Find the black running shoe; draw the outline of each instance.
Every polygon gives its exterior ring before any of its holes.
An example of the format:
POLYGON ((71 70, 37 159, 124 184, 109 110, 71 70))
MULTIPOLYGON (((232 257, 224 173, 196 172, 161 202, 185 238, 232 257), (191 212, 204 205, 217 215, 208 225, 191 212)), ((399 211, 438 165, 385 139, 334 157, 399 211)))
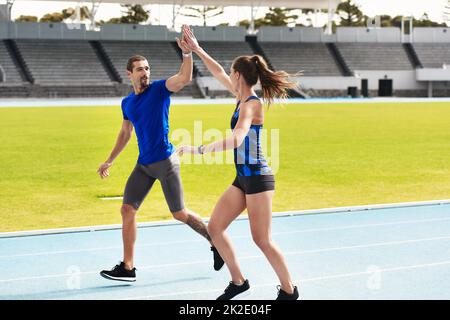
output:
POLYGON ((228 285, 223 294, 216 299, 217 300, 230 300, 238 295, 241 295, 240 297, 245 296, 240 294, 245 292, 250 293, 247 291, 251 288, 250 287, 248 280, 245 280, 243 284, 241 285, 237 285, 230 281, 229 285, 228 285))
POLYGON ((103 277, 107 279, 121 281, 133 282, 136 281, 136 267, 131 270, 127 270, 124 263, 120 261, 120 264, 115 266, 111 271, 104 270, 99 273, 103 277))
POLYGON ((300 297, 299 296, 298 290, 296 286, 294 286, 294 290, 292 294, 290 294, 281 289, 281 287, 279 286, 277 286, 278 290, 278 295, 276 299, 277 300, 296 300, 300 297))
POLYGON ((218 271, 223 267, 224 263, 224 261, 220 255, 218 251, 215 247, 211 247, 211 251, 213 252, 214 266, 214 270, 218 271))

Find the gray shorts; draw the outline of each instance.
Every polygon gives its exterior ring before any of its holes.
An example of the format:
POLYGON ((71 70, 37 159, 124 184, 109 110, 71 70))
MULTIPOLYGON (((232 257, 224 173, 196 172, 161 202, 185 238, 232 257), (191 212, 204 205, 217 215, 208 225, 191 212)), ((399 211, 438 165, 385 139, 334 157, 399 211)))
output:
POLYGON ((178 156, 176 154, 172 154, 169 158, 147 165, 137 164, 128 179, 125 188, 123 200, 123 204, 127 204, 132 206, 137 210, 151 189, 156 179, 160 181, 163 192, 170 211, 173 213, 184 209, 184 202, 183 191, 180 174, 180 164, 178 156))

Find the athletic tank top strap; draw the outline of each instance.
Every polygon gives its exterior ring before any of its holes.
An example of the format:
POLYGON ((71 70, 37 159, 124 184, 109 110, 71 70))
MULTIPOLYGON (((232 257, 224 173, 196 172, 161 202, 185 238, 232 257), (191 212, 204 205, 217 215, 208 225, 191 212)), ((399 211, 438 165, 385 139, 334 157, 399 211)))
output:
MULTIPOLYGON (((250 96, 243 102, 245 103, 251 100, 260 100, 260 98, 256 96, 250 96)), ((239 109, 240 103, 241 105, 241 100, 239 100, 236 105, 235 111, 233 112, 237 112, 239 109)))
POLYGON ((247 102, 251 100, 260 100, 260 98, 256 96, 250 96, 244 101, 247 102))

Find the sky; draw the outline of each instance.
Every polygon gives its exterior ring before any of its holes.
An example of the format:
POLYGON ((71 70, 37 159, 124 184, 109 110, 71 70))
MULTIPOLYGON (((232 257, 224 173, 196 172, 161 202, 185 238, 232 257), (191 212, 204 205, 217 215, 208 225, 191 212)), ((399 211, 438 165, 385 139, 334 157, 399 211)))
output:
MULTIPOLYGON (((359 5, 363 12, 369 16, 373 17, 377 15, 386 14, 393 16, 400 15, 412 15, 417 18, 421 18, 425 11, 431 19, 438 22, 442 22, 447 21, 443 14, 445 6, 450 0, 353 0, 353 2, 359 5)), ((21 15, 33 15, 41 18, 45 13, 54 12, 59 12, 68 7, 74 7, 79 3, 91 6, 91 2, 41 1, 26 1, 16 0, 13 6, 12 15, 13 20, 21 15)), ((227 7, 223 15, 209 20, 207 25, 216 25, 227 21, 231 25, 236 25, 239 20, 250 19, 251 11, 250 7, 227 7)), ((168 5, 148 5, 145 9, 150 9, 151 13, 150 24, 162 24, 172 27, 172 6, 168 5)), ((113 17, 120 17, 122 9, 119 4, 100 4, 96 20, 108 20, 113 17)), ((179 29, 181 25, 185 23, 193 25, 197 25, 201 24, 201 20, 178 15, 176 19, 176 29, 179 29)), ((326 15, 317 17, 316 21, 314 17, 312 19, 315 26, 321 26, 326 23, 326 15)), ((267 12, 267 8, 262 7, 256 10, 255 18, 262 17, 267 12)), ((7 2, 4 0, 0 0, 1 5, 7 2)))

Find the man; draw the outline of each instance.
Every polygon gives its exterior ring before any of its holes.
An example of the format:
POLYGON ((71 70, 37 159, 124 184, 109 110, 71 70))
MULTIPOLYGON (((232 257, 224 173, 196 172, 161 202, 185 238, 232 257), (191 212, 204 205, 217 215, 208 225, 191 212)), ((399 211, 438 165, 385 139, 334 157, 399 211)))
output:
POLYGON ((106 162, 100 165, 98 172, 101 178, 109 177, 109 169, 130 140, 134 128, 136 132, 139 148, 139 157, 136 165, 126 183, 121 211, 122 218, 123 260, 110 271, 104 270, 99 274, 107 279, 132 282, 136 280, 136 269, 133 261, 135 244, 137 231, 136 216, 137 211, 157 178, 160 182, 166 201, 174 218, 185 223, 209 241, 213 252, 215 270, 220 270, 224 263, 218 252, 212 244, 205 224, 199 216, 185 207, 183 197, 183 188, 181 183, 179 161, 173 146, 168 140, 169 124, 168 119, 171 93, 178 92, 192 80, 193 61, 192 56, 183 39, 176 38, 177 42, 183 53, 183 62, 178 73, 166 80, 153 81, 150 85, 150 69, 148 61, 145 57, 137 55, 130 58, 127 64, 127 74, 133 86, 134 91, 122 100, 123 123, 114 147, 106 162))

